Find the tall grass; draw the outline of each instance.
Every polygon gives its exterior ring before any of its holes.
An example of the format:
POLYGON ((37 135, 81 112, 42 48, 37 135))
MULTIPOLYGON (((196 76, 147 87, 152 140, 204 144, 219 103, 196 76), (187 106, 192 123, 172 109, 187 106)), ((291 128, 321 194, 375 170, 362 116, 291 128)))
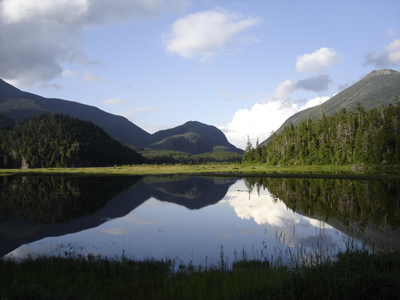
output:
POLYGON ((214 264, 199 266, 190 263, 186 265, 177 260, 165 259, 161 260, 149 259, 142 261, 133 260, 125 257, 110 259, 100 257, 66 254, 62 257, 29 257, 18 262, 8 259, 0 259, 0 299, 396 299, 400 293, 400 251, 391 251, 376 253, 362 246, 357 246, 349 240, 345 250, 340 250, 332 257, 328 250, 317 246, 307 252, 303 246, 289 247, 284 251, 276 251, 270 256, 265 252, 254 252, 250 254, 243 250, 239 252, 235 250, 235 259, 231 263, 226 257, 222 245, 218 262, 214 264))
POLYGON ((372 171, 362 174, 358 174, 352 171, 349 165, 331 165, 289 166, 267 166, 263 164, 226 164, 210 163, 201 165, 183 165, 179 164, 175 165, 128 165, 109 167, 87 168, 56 168, 20 169, 0 169, 0 176, 17 175, 49 175, 88 176, 121 175, 151 175, 174 174, 200 175, 215 176, 261 176, 284 177, 310 177, 343 178, 377 178, 381 177, 388 178, 400 178, 399 170, 391 166, 386 166, 385 173, 375 166, 371 166, 372 171))

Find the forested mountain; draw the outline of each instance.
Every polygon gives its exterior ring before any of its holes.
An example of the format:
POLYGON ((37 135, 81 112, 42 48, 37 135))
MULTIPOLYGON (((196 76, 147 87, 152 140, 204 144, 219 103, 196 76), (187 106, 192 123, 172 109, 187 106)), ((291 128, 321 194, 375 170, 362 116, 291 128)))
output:
POLYGON ((204 124, 196 121, 189 121, 182 125, 171 129, 163 130, 157 132, 151 135, 148 139, 148 147, 152 149, 162 150, 179 151, 194 154, 198 154, 217 151, 227 151, 241 154, 244 151, 230 144, 224 134, 220 130, 213 126, 204 124))
POLYGON ((0 128, 14 127, 16 124, 15 120, 12 119, 4 115, 0 114, 0 128))
POLYGON ((101 110, 93 106, 86 105, 79 103, 60 99, 46 98, 19 90, 11 85, 0 79, 0 114, 4 115, 16 121, 21 121, 31 116, 46 113, 57 113, 67 114, 78 119, 90 121, 103 129, 113 138, 122 143, 131 145, 144 146, 146 140, 150 134, 134 124, 124 117, 111 114, 101 110))
MULTIPOLYGON (((315 120, 319 118, 324 114, 327 116, 331 116, 342 109, 353 110, 356 108, 358 102, 360 102, 363 107, 368 110, 376 106, 377 101, 385 105, 393 101, 394 97, 398 95, 400 96, 400 72, 386 69, 372 71, 362 79, 334 96, 322 104, 299 112, 287 119, 276 132, 281 133, 285 127, 289 126, 292 123, 296 125, 307 119, 315 120)), ((265 141, 260 144, 264 145, 266 141, 265 141)))
POLYGON ((378 164, 385 163, 396 164, 400 163, 400 99, 397 95, 393 100, 393 104, 384 105, 380 103, 375 107, 367 111, 359 102, 354 111, 343 108, 332 116, 323 115, 321 119, 314 120, 308 119, 296 125, 292 124, 284 128, 283 132, 273 134, 265 145, 261 146, 257 144, 254 149, 249 141, 243 157, 243 162, 264 162, 270 165, 285 164, 291 165, 302 164, 342 164, 369 163, 378 164))
POLYGON ((170 129, 157 132, 151 135, 125 118, 105 112, 95 107, 65 100, 50 98, 46 98, 19 90, 11 85, 0 79, 0 124, 8 124, 12 127, 17 121, 21 121, 34 115, 49 113, 57 113, 66 114, 79 119, 90 121, 103 129, 114 139, 125 144, 140 147, 148 147, 154 150, 159 150, 178 151, 193 154, 198 154, 210 152, 217 150, 229 151, 239 153, 244 152, 228 142, 224 134, 220 130, 213 126, 206 125, 199 122, 188 122, 183 125, 170 129))
POLYGON ((88 121, 83 121, 66 115, 56 114, 43 114, 39 115, 35 115, 19 123, 13 129, 4 127, 0 131, 0 167, 7 168, 19 167, 26 168, 53 167, 85 167, 106 166, 126 164, 136 164, 144 162, 144 158, 133 150, 123 145, 119 142, 111 138, 103 129, 88 121))

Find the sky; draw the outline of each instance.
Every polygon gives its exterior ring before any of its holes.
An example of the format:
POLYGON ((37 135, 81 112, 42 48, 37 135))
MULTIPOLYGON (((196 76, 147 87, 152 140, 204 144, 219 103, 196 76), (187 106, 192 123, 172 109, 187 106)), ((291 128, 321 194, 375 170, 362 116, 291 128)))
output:
POLYGON ((149 133, 178 126, 188 121, 197 121, 220 128, 232 144, 244 150, 249 138, 254 146, 258 138, 261 143, 288 118, 302 109, 322 103, 374 70, 387 68, 400 71, 400 0, 261 0, 236 1, 218 0, 0 0, 0 78, 25 91, 51 98, 60 98, 94 106, 110 113, 123 116, 149 133))

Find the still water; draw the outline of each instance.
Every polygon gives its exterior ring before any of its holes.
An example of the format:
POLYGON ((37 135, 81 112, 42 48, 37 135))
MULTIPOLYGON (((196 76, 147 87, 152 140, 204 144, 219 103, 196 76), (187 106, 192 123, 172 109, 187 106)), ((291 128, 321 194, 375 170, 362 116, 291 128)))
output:
POLYGON ((255 178, 223 178, 176 176, 122 176, 118 177, 0 177, 0 256, 18 259, 33 255, 97 255, 113 258, 127 257, 137 259, 152 258, 159 259, 170 258, 186 264, 190 262, 197 265, 218 264, 222 256, 225 261, 232 262, 246 253, 249 258, 276 257, 281 256, 285 258, 299 250, 311 253, 318 249, 333 255, 351 242, 356 246, 363 244, 375 250, 399 247, 400 199, 399 201, 400 181, 357 181, 345 179, 255 178))

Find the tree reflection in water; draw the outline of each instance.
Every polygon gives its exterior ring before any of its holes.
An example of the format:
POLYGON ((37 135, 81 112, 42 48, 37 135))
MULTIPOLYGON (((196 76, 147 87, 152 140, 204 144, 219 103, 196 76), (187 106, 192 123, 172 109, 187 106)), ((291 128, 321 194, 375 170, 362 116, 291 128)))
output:
POLYGON ((239 255, 272 257, 287 252, 292 255, 297 248, 312 250, 319 247, 326 255, 331 255, 347 242, 349 237, 364 240, 371 247, 378 249, 396 246, 399 240, 398 228, 399 216, 399 182, 387 181, 368 181, 341 179, 247 178, 222 178, 179 176, 167 176, 72 178, 53 177, 45 178, 28 177, 24 178, 5 178, 0 186, 2 197, 0 205, 0 236, 4 254, 15 257, 33 254, 61 254, 75 252, 84 255, 89 253, 117 257, 123 254, 137 258, 152 257, 156 258, 177 257, 185 262, 206 260, 216 263, 220 258, 222 246, 226 256, 231 262, 239 255), (12 235, 10 228, 17 223, 25 225, 18 232, 19 237, 12 235))

